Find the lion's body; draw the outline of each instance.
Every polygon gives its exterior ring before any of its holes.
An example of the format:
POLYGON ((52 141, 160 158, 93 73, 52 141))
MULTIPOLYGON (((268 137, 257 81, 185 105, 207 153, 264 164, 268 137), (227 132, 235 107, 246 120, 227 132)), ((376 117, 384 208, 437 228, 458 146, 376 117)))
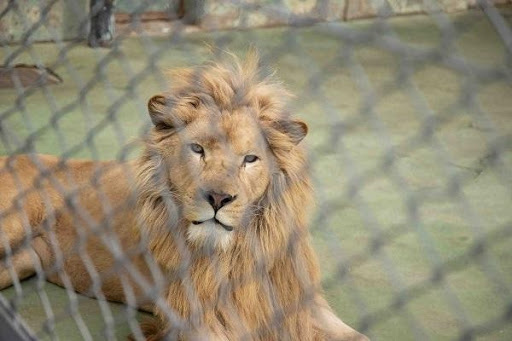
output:
MULTIPOLYGON (((286 92, 278 84, 258 79, 257 61, 250 57, 243 66, 234 61, 234 66, 211 65, 203 69, 198 79, 191 71, 181 72, 171 94, 150 99, 149 110, 156 128, 146 138, 145 150, 137 161, 127 163, 80 161, 59 162, 55 157, 36 155, 0 159, 0 212, 12 212, 0 220, 0 229, 6 243, 0 245, 0 258, 11 249, 14 268, 21 278, 34 274, 40 263, 50 281, 89 295, 127 303, 156 314, 159 324, 142 326, 148 339, 160 339, 166 335, 180 339, 237 340, 243 338, 259 340, 315 340, 364 338, 335 316, 321 294, 318 267, 307 230, 308 211, 312 198, 307 164, 303 148, 297 145, 306 133, 305 124, 291 120, 284 112, 286 92)), ((0 262, 0 288, 12 284, 12 278, 5 265, 0 262)))
MULTIPOLYGON (((133 173, 133 164, 122 164, 113 162, 67 161, 63 167, 56 157, 44 155, 9 157, 0 158, 0 211, 8 213, 0 222, 3 235, 9 236, 15 257, 27 249, 24 239, 27 234, 26 228, 31 228, 31 246, 38 256, 49 281, 63 286, 68 279, 74 290, 94 297, 95 293, 92 289, 92 279, 98 279, 101 284, 101 290, 107 299, 122 302, 126 302, 120 281, 119 272, 113 272, 114 257, 110 248, 102 241, 102 237, 114 234, 125 252, 135 247, 134 230, 136 222, 136 215, 133 209, 134 203, 126 202, 132 192, 127 173, 133 173), (82 255, 88 255, 95 268, 88 270, 82 255), (112 215, 113 220, 106 225, 105 216, 107 211, 120 211, 112 215), (56 266, 60 260, 67 279, 56 266), (96 176, 98 180, 98 187, 91 186, 91 181, 96 176), (52 240, 56 240, 58 248, 52 247, 52 240), (23 226, 24 220, 30 224, 23 226), (100 234, 92 232, 96 228, 100 234), (100 279, 93 271, 101 275, 100 279), (47 175, 41 175, 46 171, 47 175)), ((131 257, 130 261, 149 279, 147 266, 140 256, 131 257)), ((140 303, 143 296, 137 283, 127 276, 137 293, 140 303)), ((0 289, 10 283, 10 279, 0 277, 0 289)), ((33 261, 29 261, 25 266, 34 269, 33 261)), ((4 254, 5 247, 0 245, 0 255, 4 254)), ((151 305, 144 309, 152 309, 151 305)))

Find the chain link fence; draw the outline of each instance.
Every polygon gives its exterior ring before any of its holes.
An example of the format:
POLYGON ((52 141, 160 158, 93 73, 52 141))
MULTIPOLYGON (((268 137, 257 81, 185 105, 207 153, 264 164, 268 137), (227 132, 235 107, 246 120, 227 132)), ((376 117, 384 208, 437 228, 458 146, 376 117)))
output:
MULTIPOLYGON (((84 40, 102 7, 79 1, 6 1, 0 4, 1 69, 0 114, 0 179, 11 184, 0 197, 0 284, 6 284, 0 294, 0 335, 7 339, 83 339, 88 340, 144 338, 139 322, 150 316, 140 295, 159 307, 162 318, 183 329, 178 310, 168 304, 160 288, 187 277, 187 269, 178 266, 175 274, 162 273, 145 235, 128 250, 113 229, 121 212, 132 207, 142 194, 137 191, 108 195, 112 181, 136 185, 132 164, 142 152, 141 143, 153 129, 146 102, 179 81, 165 73, 170 69, 191 67, 231 53, 242 57, 253 47, 294 96, 286 109, 310 125, 305 141, 310 161, 316 205, 308 226, 320 264, 322 291, 339 318, 374 340, 459 339, 512 340, 512 250, 512 196, 512 9, 505 2, 421 1, 417 2, 241 1, 168 2, 114 2, 125 10, 112 36, 99 34, 94 44, 109 48, 90 49, 84 40), (40 262, 34 247, 43 232, 53 255, 50 262, 40 262), (113 266, 101 268, 97 262, 104 254, 90 254, 89 244, 98 244, 115 260, 113 266), (55 228, 58 224, 74 229, 74 243, 64 246, 55 228), (35 228, 27 210, 37 195, 40 214, 46 216, 35 228), (107 282, 118 286, 119 300, 103 294, 107 282), (22 162, 34 164, 38 174, 20 172, 22 162), (157 8, 170 13, 169 18, 148 19, 157 8), (74 159, 91 159, 85 170, 77 171, 74 159), (22 232, 15 246, 12 242, 15 228, 22 232), (101 220, 93 218, 96 207, 102 207, 101 220), (63 268, 72 261, 73 276, 63 268), (371 18, 352 22, 344 20, 366 16, 371 18), (29 262, 33 271, 18 270, 29 262), (83 204, 84 195, 97 206, 83 204), (135 261, 145 261, 142 273, 135 261), (464 10, 448 14, 450 8, 464 10), (102 163, 113 159, 122 163, 102 163), (54 197, 61 197, 56 207, 54 197)), ((184 239, 175 246, 188 265, 192 256, 184 239)), ((272 328, 281 328, 286 309, 273 315, 272 328)), ((292 244, 302 237, 293 234, 286 249, 291 258, 298 257, 292 244)), ((102 30, 113 31, 112 18, 102 30)), ((313 304, 305 298, 298 306, 313 304)), ((193 303, 195 292, 186 292, 193 303)), ((177 339, 172 329, 167 337, 177 339)))

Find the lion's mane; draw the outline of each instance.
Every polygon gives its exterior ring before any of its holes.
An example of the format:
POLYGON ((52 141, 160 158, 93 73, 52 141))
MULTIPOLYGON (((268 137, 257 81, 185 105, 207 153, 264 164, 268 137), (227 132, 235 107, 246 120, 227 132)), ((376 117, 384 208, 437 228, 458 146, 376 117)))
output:
POLYGON ((243 336, 256 339, 290 340, 306 340, 315 339, 312 299, 320 291, 318 268, 310 243, 307 229, 308 209, 312 203, 312 191, 305 149, 294 140, 295 134, 286 104, 291 96, 274 77, 272 73, 264 75, 256 55, 252 52, 243 63, 231 55, 229 62, 210 63, 196 68, 182 70, 174 74, 172 87, 169 93, 149 105, 162 112, 173 110, 173 118, 161 117, 161 120, 172 120, 172 125, 186 124, 194 117, 190 109, 173 106, 177 97, 207 95, 214 99, 212 104, 222 109, 232 109, 238 106, 251 106, 258 111, 261 128, 280 169, 274 174, 265 193, 258 203, 256 212, 248 224, 239 230, 233 248, 228 251, 216 250, 207 253, 185 243, 186 226, 180 216, 180 206, 173 183, 165 177, 167 164, 158 144, 170 131, 153 129, 147 138, 145 150, 139 160, 137 177, 139 232, 147 242, 151 254, 168 277, 168 286, 165 290, 168 304, 184 322, 181 330, 162 313, 156 313, 171 333, 186 333, 186 329, 201 331, 204 325, 221 339, 239 339, 243 336))

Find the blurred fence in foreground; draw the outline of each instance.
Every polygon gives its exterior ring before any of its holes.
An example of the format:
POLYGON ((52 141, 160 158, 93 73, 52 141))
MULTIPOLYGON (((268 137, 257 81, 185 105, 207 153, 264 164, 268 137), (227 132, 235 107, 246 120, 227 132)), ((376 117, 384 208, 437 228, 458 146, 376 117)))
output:
MULTIPOLYGON (((395 2, 331 2, 257 1, 204 2, 191 22, 200 17, 206 29, 284 24, 289 25, 268 35, 249 30, 240 36, 260 49, 267 64, 289 65, 288 72, 277 72, 297 92, 298 104, 308 110, 312 137, 311 152, 319 205, 311 227, 325 274, 323 284, 341 318, 378 341, 387 331, 396 329, 394 336, 408 339, 455 338, 467 340, 479 337, 504 340, 512 338, 511 253, 509 246, 512 233, 510 205, 512 190, 512 132, 509 101, 512 79, 512 36, 509 9, 499 10, 490 1, 395 2), (423 39, 422 31, 394 25, 389 16, 398 8, 412 8, 411 12, 424 12, 425 16, 415 18, 425 30, 424 35, 438 35, 431 45, 408 40, 409 35, 423 39), (484 20, 494 35, 481 35, 473 51, 463 39, 484 20), (324 20, 348 19, 365 16, 377 16, 371 21, 352 25, 336 23, 311 25, 324 20), (442 10, 475 7, 469 19, 455 21, 442 10), (459 85, 456 91, 443 89, 446 81, 459 85), (417 79, 425 69, 437 77, 417 79), (500 55, 484 51, 492 42, 500 55), (482 60, 476 61, 465 58, 467 50, 482 60), (357 97, 357 105, 347 108, 345 102, 353 102, 357 97), (336 94, 336 89, 348 85, 344 93, 336 94), (374 60, 371 50, 380 53, 374 60), (386 77, 378 78, 378 72, 384 72, 386 77)), ((7 155, 42 152, 55 154, 65 159, 80 157, 125 159, 132 149, 131 137, 143 135, 149 127, 145 106, 149 93, 168 87, 160 67, 167 57, 179 54, 179 65, 205 60, 207 54, 198 56, 196 47, 186 45, 195 33, 219 48, 232 48, 229 33, 197 33, 179 20, 159 26, 158 39, 152 35, 151 24, 140 20, 151 2, 133 2, 128 20, 113 39, 110 49, 91 52, 92 65, 85 65, 79 57, 85 43, 81 40, 68 40, 54 20, 67 20, 66 29, 86 33, 91 15, 83 1, 42 1, 38 13, 25 13, 15 0, 0 5, 0 34, 4 34, 13 22, 23 29, 17 37, 6 35, 0 39, 2 62, 1 77, 9 89, 0 89, 0 153, 7 155), (50 15, 58 5, 72 17, 58 18, 50 15), (29 71, 28 80, 21 76, 22 62, 29 71), (54 87, 49 69, 62 74, 54 79, 54 87), (35 44, 42 36, 50 42, 35 44), (133 112, 128 121, 123 110, 133 112), (42 107, 42 118, 33 110, 42 107)), ((32 312, 25 307, 20 315, 28 320, 37 338, 68 339, 59 334, 59 322, 75 324, 82 339, 120 337, 112 331, 124 322, 137 337, 136 314, 133 310, 100 304, 100 324, 88 325, 81 299, 70 286, 60 292, 41 281, 24 286, 16 279, 9 295, 0 291, 0 330, 6 322, 19 331, 19 313, 25 298, 36 293, 42 309, 32 312), (55 302, 48 299, 48 289, 54 297, 68 297, 68 301, 55 302)), ((0 264, 9 267, 11 255, 6 254, 0 264)))

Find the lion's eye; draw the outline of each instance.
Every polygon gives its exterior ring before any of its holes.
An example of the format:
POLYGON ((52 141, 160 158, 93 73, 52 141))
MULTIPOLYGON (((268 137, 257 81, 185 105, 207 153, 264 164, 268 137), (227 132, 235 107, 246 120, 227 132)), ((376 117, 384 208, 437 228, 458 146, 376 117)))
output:
POLYGON ((194 143, 193 142, 190 146, 193 152, 200 154, 204 154, 204 150, 203 147, 198 144, 194 143))
POLYGON ((188 104, 195 108, 198 108, 199 106, 199 99, 195 98, 193 98, 188 101, 188 104))
POLYGON ((244 163, 253 163, 258 160, 258 157, 255 155, 246 155, 244 158, 244 163))

